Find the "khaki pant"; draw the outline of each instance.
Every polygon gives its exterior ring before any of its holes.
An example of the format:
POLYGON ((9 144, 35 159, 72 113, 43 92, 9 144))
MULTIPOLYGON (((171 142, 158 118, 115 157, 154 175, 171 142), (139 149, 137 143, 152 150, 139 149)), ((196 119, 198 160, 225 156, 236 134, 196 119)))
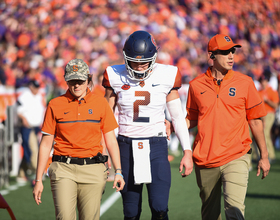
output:
POLYGON ((220 167, 212 168, 207 168, 203 169, 195 166, 195 168, 197 183, 200 189, 200 195, 202 202, 202 206, 201 211, 203 220, 216 220, 221 219, 221 186, 223 186, 224 203, 224 207, 226 219, 244 219, 244 215, 245 207, 244 203, 247 189, 249 168, 250 154, 246 154, 241 157, 226 164, 220 167))
POLYGON ((76 218, 76 206, 77 206, 80 220, 98 220, 100 217, 100 205, 102 196, 105 186, 107 178, 107 174, 105 165, 103 163, 86 165, 82 165, 68 164, 60 162, 52 162, 49 168, 49 174, 51 182, 51 186, 53 197, 56 215, 56 219, 75 220, 76 218))
POLYGON ((31 159, 31 165, 34 170, 36 170, 37 164, 38 150, 39 150, 37 134, 32 130, 29 137, 29 145, 32 153, 31 156, 30 161, 31 159))

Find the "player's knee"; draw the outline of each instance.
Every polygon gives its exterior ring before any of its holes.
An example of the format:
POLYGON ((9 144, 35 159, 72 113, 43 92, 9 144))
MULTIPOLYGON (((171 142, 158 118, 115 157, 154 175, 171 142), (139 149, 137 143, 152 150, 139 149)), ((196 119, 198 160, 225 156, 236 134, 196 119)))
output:
POLYGON ((152 220, 168 220, 168 216, 167 211, 158 211, 158 212, 153 210, 152 213, 152 220))

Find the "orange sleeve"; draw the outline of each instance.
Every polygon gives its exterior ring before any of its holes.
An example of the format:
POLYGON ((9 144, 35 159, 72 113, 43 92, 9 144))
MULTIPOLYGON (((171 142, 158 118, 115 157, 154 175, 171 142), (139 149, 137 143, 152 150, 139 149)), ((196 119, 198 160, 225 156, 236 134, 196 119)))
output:
POLYGON ((103 74, 104 78, 103 76, 102 86, 106 88, 111 88, 111 85, 110 84, 108 74, 106 69, 103 74))
POLYGON ((266 115, 266 112, 264 104, 255 86, 253 81, 251 79, 249 86, 247 98, 246 103, 246 112, 247 118, 248 120, 262 117, 266 115))
POLYGON ((55 118, 54 113, 51 107, 51 102, 50 102, 47 107, 44 120, 42 128, 42 132, 43 132, 53 135, 55 134, 56 125, 56 121, 55 118))
POLYGON ((179 70, 180 69, 178 69, 175 80, 174 84, 173 89, 179 89, 181 86, 181 77, 182 79, 181 74, 179 70))
POLYGON ((198 120, 198 116, 199 112, 198 107, 195 101, 195 98, 193 89, 191 83, 190 85, 188 95, 187 103, 186 105, 187 115, 187 119, 192 120, 198 120))

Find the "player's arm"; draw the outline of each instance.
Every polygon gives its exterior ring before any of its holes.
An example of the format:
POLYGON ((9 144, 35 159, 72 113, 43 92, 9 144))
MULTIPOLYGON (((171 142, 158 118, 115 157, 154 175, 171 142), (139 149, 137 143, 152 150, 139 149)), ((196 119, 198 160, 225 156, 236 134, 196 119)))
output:
POLYGON ((260 175, 260 171, 261 169, 263 173, 262 175, 262 179, 266 177, 268 174, 270 169, 270 165, 268 157, 268 153, 266 145, 263 127, 263 123, 261 119, 251 119, 253 120, 249 120, 249 125, 251 129, 252 133, 257 144, 258 148, 260 152, 260 159, 258 163, 257 177, 258 176, 260 175))
POLYGON ((41 195, 43 190, 43 186, 42 179, 44 173, 49 157, 52 148, 54 137, 54 135, 44 134, 43 133, 42 139, 40 143, 38 156, 37 167, 36 175, 35 184, 33 191, 33 197, 38 206, 40 202, 41 204, 41 195))
MULTIPOLYGON (((171 122, 166 119, 165 118, 166 131, 168 139, 170 140, 169 137, 170 136, 173 131, 174 133, 174 128, 171 122)), ((197 126, 198 122, 199 121, 193 120, 189 120, 186 116, 185 120, 187 124, 188 129, 190 129, 197 126)))
POLYGON ((111 107, 113 111, 115 110, 117 98, 115 93, 114 92, 112 88, 106 88, 105 91, 105 98, 106 98, 108 102, 110 107, 111 107))
POLYGON ((185 120, 185 117, 182 110, 180 98, 177 90, 171 90, 166 99, 167 105, 171 118, 175 133, 179 140, 181 144, 184 154, 184 155, 180 163, 180 166, 179 171, 182 172, 182 177, 184 177, 192 173, 193 168, 192 151, 189 138, 189 134, 187 124, 185 120), (183 172, 184 167, 185 171, 183 172))

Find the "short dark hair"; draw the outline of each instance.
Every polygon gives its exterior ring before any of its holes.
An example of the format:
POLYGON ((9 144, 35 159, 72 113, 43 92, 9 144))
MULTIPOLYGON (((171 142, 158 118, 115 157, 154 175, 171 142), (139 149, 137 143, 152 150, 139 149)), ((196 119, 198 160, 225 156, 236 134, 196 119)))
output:
POLYGON ((259 83, 260 82, 264 80, 265 80, 269 81, 271 77, 271 73, 272 74, 270 70, 271 69, 265 69, 259 79, 259 83))
POLYGON ((40 87, 40 83, 36 80, 30 80, 28 84, 30 86, 31 85, 35 87, 35 88, 39 88, 40 87))

